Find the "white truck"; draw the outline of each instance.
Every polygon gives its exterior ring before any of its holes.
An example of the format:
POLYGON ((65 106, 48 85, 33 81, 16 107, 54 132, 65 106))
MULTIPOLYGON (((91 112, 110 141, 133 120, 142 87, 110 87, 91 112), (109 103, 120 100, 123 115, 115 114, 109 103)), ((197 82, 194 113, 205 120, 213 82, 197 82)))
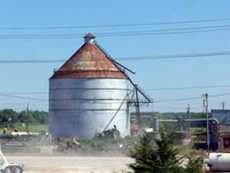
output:
POLYGON ((223 172, 230 172, 230 153, 210 153, 209 156, 209 158, 205 161, 209 168, 211 172, 216 172, 214 173, 223 172))
POLYGON ((21 173, 25 172, 23 170, 23 165, 15 164, 14 163, 10 163, 4 155, 0 149, 0 155, 1 159, 0 164, 0 173, 21 173))

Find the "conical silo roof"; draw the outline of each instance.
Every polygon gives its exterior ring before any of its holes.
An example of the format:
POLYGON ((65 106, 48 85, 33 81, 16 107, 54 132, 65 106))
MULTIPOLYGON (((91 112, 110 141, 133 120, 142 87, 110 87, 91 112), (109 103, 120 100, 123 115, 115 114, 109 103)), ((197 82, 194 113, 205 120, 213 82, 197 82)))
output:
POLYGON ((52 79, 64 79, 91 78, 109 78, 126 79, 127 77, 125 73, 120 70, 120 69, 108 55, 96 44, 95 40, 95 36, 89 33, 84 36, 85 42, 64 64, 57 70, 51 78, 52 79))

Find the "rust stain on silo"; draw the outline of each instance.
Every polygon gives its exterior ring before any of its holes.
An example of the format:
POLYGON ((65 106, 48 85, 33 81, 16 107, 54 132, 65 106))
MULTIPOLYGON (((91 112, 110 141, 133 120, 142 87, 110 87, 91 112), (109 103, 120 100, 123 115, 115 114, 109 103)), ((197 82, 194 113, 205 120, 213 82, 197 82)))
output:
POLYGON ((127 78, 124 73, 120 71, 107 55, 103 52, 100 49, 96 44, 93 44, 89 42, 84 43, 82 47, 75 52, 64 64, 59 70, 55 72, 51 79, 56 78, 107 78, 111 78, 126 79, 127 78))

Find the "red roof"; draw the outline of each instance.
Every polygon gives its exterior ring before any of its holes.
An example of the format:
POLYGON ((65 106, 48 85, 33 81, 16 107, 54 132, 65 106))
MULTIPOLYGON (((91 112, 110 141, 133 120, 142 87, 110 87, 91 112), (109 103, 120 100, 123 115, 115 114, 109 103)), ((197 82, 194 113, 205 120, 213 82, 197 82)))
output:
MULTIPOLYGON (((126 76, 117 66, 111 59, 96 43, 89 39, 89 35, 88 33, 85 37, 86 41, 71 57, 61 66, 59 70, 55 72, 51 79, 58 79, 65 78, 69 79, 82 78, 115 78, 124 79, 128 78, 126 76)), ((96 38, 92 34, 92 39, 96 38)))

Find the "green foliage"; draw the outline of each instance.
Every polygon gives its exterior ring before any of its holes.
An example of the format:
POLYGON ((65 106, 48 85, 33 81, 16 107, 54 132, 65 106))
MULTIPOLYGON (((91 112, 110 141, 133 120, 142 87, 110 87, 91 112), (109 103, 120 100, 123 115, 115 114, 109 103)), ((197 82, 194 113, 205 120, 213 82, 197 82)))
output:
POLYGON ((27 122, 32 123, 47 124, 48 120, 48 113, 43 111, 20 111, 22 112, 18 113, 18 117, 17 119, 18 121, 26 123, 27 122))
POLYGON ((12 123, 16 121, 17 117, 17 113, 12 109, 2 109, 4 110, 0 110, 0 122, 3 123, 7 123, 12 122, 12 123))
POLYGON ((23 111, 21 112, 20 112, 18 116, 18 120, 24 123, 32 123, 34 120, 31 112, 23 111))
POLYGON ((189 156, 189 161, 187 165, 187 167, 186 167, 184 172, 187 173, 202 173, 202 168, 203 160, 199 157, 194 157, 194 155, 191 159, 189 156))
POLYGON ((156 146, 153 146, 153 142, 151 141, 151 137, 146 133, 145 132, 141 138, 140 138, 139 142, 136 146, 135 144, 134 150, 131 150, 131 157, 135 159, 137 161, 129 166, 133 169, 135 173, 170 173, 179 172, 180 168, 177 164, 178 160, 177 162, 176 156, 178 153, 176 149, 173 145, 172 143, 171 136, 167 135, 166 134, 162 132, 161 135, 161 139, 156 139, 155 142, 156 146))
POLYGON ((2 109, 4 110, 0 110, 0 119, 1 127, 11 127, 16 125, 14 124, 22 123, 43 124, 47 124, 48 122, 48 113, 43 111, 25 111, 17 112, 12 109, 2 109))
POLYGON ((189 166, 186 166, 186 168, 182 167, 181 164, 182 158, 184 158, 179 152, 173 143, 173 135, 170 133, 166 133, 161 130, 160 134, 160 138, 153 141, 152 142, 151 136, 148 135, 150 134, 145 133, 141 136, 139 141, 138 142, 130 152, 130 156, 135 159, 135 163, 133 163, 129 165, 132 170, 136 173, 200 173, 202 165, 202 160, 199 158, 191 158, 189 161, 189 166))
POLYGON ((32 132, 39 132, 41 131, 46 132, 47 130, 48 117, 48 113, 44 111, 25 111, 17 112, 12 109, 2 109, 4 110, 0 110, 0 129, 7 128, 18 129, 16 130, 23 131, 28 130, 32 132))

